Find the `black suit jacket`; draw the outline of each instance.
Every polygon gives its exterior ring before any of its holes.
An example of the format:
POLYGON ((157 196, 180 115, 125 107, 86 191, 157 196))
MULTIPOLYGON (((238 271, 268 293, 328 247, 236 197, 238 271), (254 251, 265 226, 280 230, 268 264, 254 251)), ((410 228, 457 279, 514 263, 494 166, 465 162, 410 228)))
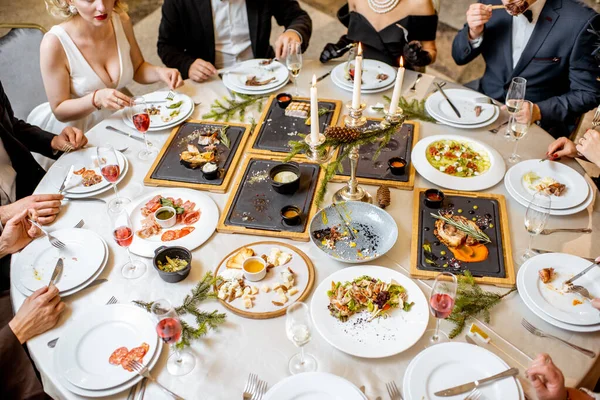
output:
POLYGON ((36 152, 51 158, 56 158, 51 147, 51 141, 56 136, 15 117, 9 101, 0 82, 0 137, 9 156, 13 167, 17 173, 16 178, 16 193, 17 199, 25 197, 33 193, 38 184, 45 174, 44 170, 36 161, 30 152, 36 152))
MULTIPOLYGON (((165 0, 162 9, 162 17, 159 29, 158 48, 158 53, 161 59, 166 66, 178 69, 184 79, 188 78, 189 67, 196 59, 200 58, 214 64, 215 60, 215 41, 212 9, 210 0, 165 0)), ((296 0, 246 0, 246 3, 253 54, 255 58, 274 58, 274 52, 269 43, 271 31, 271 18, 274 16, 278 24, 298 32, 302 37, 302 48, 304 52, 308 46, 312 30, 312 22, 308 14, 301 8, 296 0)))
MULTIPOLYGON (((540 15, 531 37, 518 63, 514 69, 512 61, 512 18, 507 12, 495 11, 490 21, 485 25, 483 41, 478 49, 473 48, 469 42, 467 25, 458 33, 453 42, 452 55, 457 64, 462 65, 468 63, 481 53, 486 63, 486 71, 479 84, 479 90, 492 98, 503 102, 508 88, 513 77, 521 76, 527 79, 526 99, 539 105, 542 116, 541 126, 555 137, 566 136, 572 131, 579 116, 592 109, 600 103, 600 68, 592 56, 595 46, 595 37, 587 30, 594 26, 596 30, 600 29, 600 17, 594 10, 573 0, 547 0, 540 15)), ((500 0, 480 0, 479 3, 497 5, 501 4, 500 0)))

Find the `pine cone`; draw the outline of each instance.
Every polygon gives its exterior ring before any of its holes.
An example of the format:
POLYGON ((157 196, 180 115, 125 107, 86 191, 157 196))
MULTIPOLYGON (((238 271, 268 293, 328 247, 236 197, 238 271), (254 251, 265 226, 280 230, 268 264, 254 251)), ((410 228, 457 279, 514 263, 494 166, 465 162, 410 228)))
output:
POLYGON ((355 141, 360 135, 360 131, 347 127, 331 126, 326 128, 324 135, 329 138, 336 140, 342 143, 349 143, 355 141))
POLYGON ((377 202, 379 206, 383 209, 384 209, 391 204, 391 195, 390 191, 388 187, 384 185, 383 185, 378 188, 376 195, 377 202))

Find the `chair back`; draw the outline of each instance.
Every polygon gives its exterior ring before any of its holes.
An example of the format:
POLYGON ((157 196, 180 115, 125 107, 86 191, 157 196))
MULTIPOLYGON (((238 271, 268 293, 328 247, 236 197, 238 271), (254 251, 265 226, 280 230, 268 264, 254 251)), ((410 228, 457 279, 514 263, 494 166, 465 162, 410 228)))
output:
POLYGON ((40 64, 40 45, 46 30, 37 24, 0 24, 0 29, 11 29, 8 33, 0 38, 0 80, 11 103, 15 116, 25 121, 30 112, 37 106, 47 101, 47 99, 41 75, 40 64))

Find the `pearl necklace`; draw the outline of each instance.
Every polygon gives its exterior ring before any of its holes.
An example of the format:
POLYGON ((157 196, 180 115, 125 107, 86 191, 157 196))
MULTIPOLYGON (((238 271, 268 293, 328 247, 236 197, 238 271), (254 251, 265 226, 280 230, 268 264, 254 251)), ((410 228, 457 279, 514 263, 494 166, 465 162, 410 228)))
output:
POLYGON ((395 8, 398 4, 400 0, 368 0, 368 4, 371 9, 375 12, 379 14, 384 14, 389 12, 395 8))

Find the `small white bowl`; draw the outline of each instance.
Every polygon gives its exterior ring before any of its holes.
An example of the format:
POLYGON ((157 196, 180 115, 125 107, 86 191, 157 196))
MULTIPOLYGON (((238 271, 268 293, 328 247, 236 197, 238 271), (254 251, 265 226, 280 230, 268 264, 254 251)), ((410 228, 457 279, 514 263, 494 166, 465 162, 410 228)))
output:
POLYGON ((245 278, 250 281, 255 282, 262 280, 266 276, 267 270, 265 261, 261 257, 255 256, 254 257, 250 257, 244 261, 243 266, 243 273, 245 278), (246 270, 246 265, 252 261, 257 261, 262 265, 262 269, 258 272, 250 272, 246 270))
POLYGON ((155 219, 158 224, 159 225, 163 228, 170 228, 174 226, 176 224, 177 220, 176 210, 174 208, 167 206, 163 206, 158 209, 154 214, 155 219), (157 217, 157 215, 164 211, 168 211, 172 212, 173 215, 168 219, 164 220, 157 217))

